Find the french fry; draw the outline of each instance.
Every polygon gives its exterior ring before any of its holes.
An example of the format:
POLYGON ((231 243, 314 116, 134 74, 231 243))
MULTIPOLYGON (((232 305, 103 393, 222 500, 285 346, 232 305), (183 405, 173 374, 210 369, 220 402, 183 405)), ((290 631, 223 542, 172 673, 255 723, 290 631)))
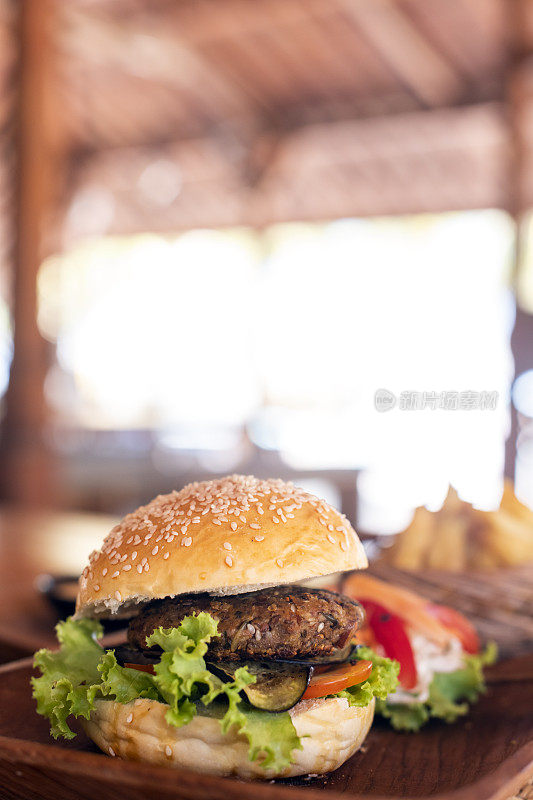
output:
POLYGON ((452 571, 460 571, 466 568, 466 542, 467 530, 466 519, 458 515, 452 516, 444 515, 437 526, 434 538, 429 549, 427 567, 452 571))
POLYGON ((398 536, 388 555, 391 563, 400 569, 415 570, 422 568, 425 562, 426 556, 432 543, 434 527, 434 515, 423 507, 415 509, 412 522, 406 530, 398 536))
POLYGON ((498 558, 502 565, 513 566, 533 560, 533 532, 527 524, 503 510, 485 513, 486 521, 485 541, 488 551, 498 558))
POLYGON ((516 498, 511 483, 506 479, 500 508, 496 511, 488 512, 475 509, 470 505, 460 500, 455 490, 451 486, 441 509, 435 513, 421 507, 416 509, 412 522, 404 532, 398 535, 392 547, 383 553, 383 560, 398 568, 413 571, 427 568, 459 572, 469 568, 489 570, 504 566, 514 566, 533 561, 533 512, 516 498))
POLYGON ((454 487, 450 486, 449 487, 447 494, 444 500, 443 505, 438 514, 450 514, 461 513, 462 509, 465 504, 460 499, 454 487))
POLYGON ((506 478, 504 485, 504 489, 501 502, 500 509, 520 518, 531 527, 532 535, 533 537, 533 511, 518 500, 513 491, 512 483, 506 478))
POLYGON ((501 566, 499 559, 494 555, 490 553, 485 549, 481 548, 475 548, 472 552, 469 564, 472 568, 482 570, 493 570, 501 566))

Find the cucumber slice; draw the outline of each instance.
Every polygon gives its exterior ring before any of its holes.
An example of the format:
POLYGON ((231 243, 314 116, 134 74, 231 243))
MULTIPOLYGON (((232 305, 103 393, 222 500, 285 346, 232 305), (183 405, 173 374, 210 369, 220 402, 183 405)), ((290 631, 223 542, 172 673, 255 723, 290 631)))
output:
POLYGON ((275 713, 285 711, 297 704, 305 692, 313 672, 313 668, 305 665, 299 666, 277 662, 243 662, 237 663, 226 662, 222 663, 209 663, 208 668, 224 680, 232 680, 236 671, 239 667, 246 666, 251 674, 256 675, 256 682, 245 687, 243 691, 251 705, 259 709, 275 713))

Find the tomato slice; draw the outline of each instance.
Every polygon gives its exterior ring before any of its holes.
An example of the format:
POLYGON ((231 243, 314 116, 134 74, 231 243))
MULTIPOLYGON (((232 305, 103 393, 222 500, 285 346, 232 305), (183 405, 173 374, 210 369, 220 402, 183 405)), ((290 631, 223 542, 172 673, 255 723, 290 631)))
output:
POLYGON ((369 677, 372 671, 372 661, 361 660, 353 663, 342 665, 313 676, 305 692, 301 699, 311 699, 334 694, 347 688, 363 682, 369 677))
POLYGON ((469 621, 458 611, 448 606, 428 603, 426 606, 426 610, 459 639, 464 650, 471 654, 475 654, 479 653, 480 647, 480 643, 478 635, 475 629, 469 621))
POLYGON ((124 663, 124 667, 128 668, 133 669, 155 675, 155 673, 153 665, 147 664, 124 663))
POLYGON ((406 632, 402 619, 391 612, 383 606, 371 600, 359 597, 358 600, 365 609, 368 624, 372 629, 375 639, 383 648, 387 657, 397 660, 400 664, 399 682, 406 689, 411 689, 415 687, 418 679, 414 655, 409 638, 406 632))

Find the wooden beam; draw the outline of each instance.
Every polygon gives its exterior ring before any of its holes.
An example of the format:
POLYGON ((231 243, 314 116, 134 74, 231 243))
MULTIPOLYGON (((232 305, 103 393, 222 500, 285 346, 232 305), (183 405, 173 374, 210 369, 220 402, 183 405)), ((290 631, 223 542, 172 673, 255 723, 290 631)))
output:
MULTIPOLYGON (((262 134, 239 159, 231 158, 220 137, 176 142, 163 148, 125 148, 89 155, 74 167, 69 205, 86 186, 100 186, 112 196, 115 213, 107 233, 130 234, 148 230, 166 232, 206 226, 247 225, 257 226, 284 221, 436 211, 503 206, 507 199, 505 164, 508 153, 508 141, 502 106, 496 103, 359 120, 306 126, 290 132, 262 134), (165 208, 142 196, 138 179, 148 165, 162 158, 174 163, 182 178, 181 191, 165 208)), ((86 218, 74 222, 66 213, 67 225, 63 234, 71 244, 91 231, 82 228, 86 218)))
POLYGON ((178 85, 191 104, 200 106, 203 114, 208 115, 201 101, 201 92, 191 93, 191 86, 209 86, 210 96, 215 98, 226 114, 239 116, 249 111, 248 98, 234 81, 229 80, 204 57, 200 51, 191 47, 181 35, 175 19, 171 17, 164 28, 151 20, 144 23, 142 37, 135 21, 109 19, 86 13, 73 6, 63 10, 73 29, 77 27, 81 35, 75 38, 76 51, 74 55, 88 65, 94 63, 101 64, 102 54, 109 54, 112 61, 106 65, 109 71, 122 69, 127 73, 131 68, 132 49, 136 48, 143 63, 143 77, 164 82, 168 80, 174 85, 178 85))
POLYGON ((433 47, 403 12, 395 0, 338 0, 339 3, 356 24, 360 31, 379 54, 381 58, 422 104, 430 107, 450 105, 460 97, 463 88, 460 78, 441 54, 433 47))
MULTIPOLYGON (((533 66, 531 52, 532 42, 530 37, 531 21, 529 0, 511 0, 508 4, 508 28, 507 33, 509 45, 506 87, 506 113, 509 130, 510 152, 508 167, 509 201, 508 208, 515 221, 515 232, 511 281, 516 296, 520 280, 520 273, 524 265, 526 226, 524 215, 531 201, 530 189, 533 162, 528 134, 530 111, 533 104, 533 66)), ((514 479, 515 473, 519 427, 517 411, 512 402, 510 406, 511 427, 505 449, 505 474, 514 479)), ((516 326, 510 341, 515 367, 523 361, 524 335, 519 335, 516 326)), ((518 305, 516 311, 516 324, 522 317, 518 305)))
POLYGON ((53 502, 54 490, 52 463, 45 446, 43 432, 46 420, 44 385, 47 368, 47 347, 37 328, 37 274, 44 252, 45 226, 52 199, 55 167, 52 159, 49 97, 51 57, 50 33, 52 24, 53 0, 21 0, 19 7, 20 56, 19 61, 19 96, 16 132, 17 182, 16 191, 15 270, 13 288, 14 352, 7 398, 3 440, 2 477, 4 499, 33 506, 45 505, 53 502))

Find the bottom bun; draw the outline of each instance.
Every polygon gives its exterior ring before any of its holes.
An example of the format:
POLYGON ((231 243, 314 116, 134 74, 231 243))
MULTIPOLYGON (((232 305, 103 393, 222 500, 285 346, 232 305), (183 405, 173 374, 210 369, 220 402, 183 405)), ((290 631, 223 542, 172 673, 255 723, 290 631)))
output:
POLYGON ((304 749, 293 751, 294 763, 282 771, 263 770, 258 761, 251 762, 248 757, 248 743, 244 736, 230 732, 223 735, 219 720, 204 716, 197 716, 187 725, 177 728, 168 725, 165 720, 167 705, 148 699, 138 699, 126 705, 108 700, 97 700, 89 721, 81 720, 87 734, 105 753, 125 759, 200 771, 206 774, 247 778, 266 779, 325 773, 335 770, 360 748, 371 726, 374 713, 374 699, 367 707, 349 707, 345 698, 303 700, 289 712, 304 749))

